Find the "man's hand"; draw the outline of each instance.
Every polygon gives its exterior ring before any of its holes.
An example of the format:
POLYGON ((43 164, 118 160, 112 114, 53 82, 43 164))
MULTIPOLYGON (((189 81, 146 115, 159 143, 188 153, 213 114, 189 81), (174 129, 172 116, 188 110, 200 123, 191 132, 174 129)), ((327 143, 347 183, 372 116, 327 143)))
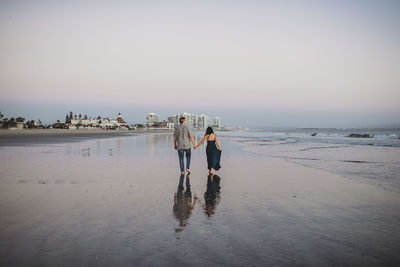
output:
POLYGON ((177 145, 174 145, 175 150, 177 150, 177 145))

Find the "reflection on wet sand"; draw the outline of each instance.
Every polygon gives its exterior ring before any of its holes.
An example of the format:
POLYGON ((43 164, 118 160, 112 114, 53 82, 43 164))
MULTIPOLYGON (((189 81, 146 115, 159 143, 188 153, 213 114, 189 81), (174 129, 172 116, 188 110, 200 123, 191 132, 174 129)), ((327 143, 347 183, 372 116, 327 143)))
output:
POLYGON ((221 187, 220 186, 220 182, 221 178, 217 175, 213 174, 215 175, 208 175, 207 182, 207 189, 204 195, 205 202, 202 206, 205 213, 206 214, 210 217, 215 213, 216 208, 220 201, 220 191, 221 187))
POLYGON ((184 185, 185 176, 180 174, 180 177, 177 191, 174 195, 174 200, 173 213, 175 217, 179 223, 179 227, 174 231, 178 232, 182 231, 186 226, 193 210, 195 206, 197 200, 197 196, 195 195, 192 203, 192 197, 190 181, 190 175, 186 175, 186 191, 184 185))
MULTIPOLYGON (((146 135, 146 148, 152 150, 156 149, 158 145, 163 144, 169 144, 171 148, 172 146, 173 148, 173 143, 174 141, 173 136, 173 132, 166 134, 152 134, 146 135)), ((192 133, 196 143, 198 143, 202 138, 202 134, 201 132, 201 136, 196 135, 194 132, 192 133)))
POLYGON ((146 147, 149 149, 156 149, 157 145, 162 144, 173 144, 173 133, 169 133, 171 134, 152 134, 146 135, 146 147))

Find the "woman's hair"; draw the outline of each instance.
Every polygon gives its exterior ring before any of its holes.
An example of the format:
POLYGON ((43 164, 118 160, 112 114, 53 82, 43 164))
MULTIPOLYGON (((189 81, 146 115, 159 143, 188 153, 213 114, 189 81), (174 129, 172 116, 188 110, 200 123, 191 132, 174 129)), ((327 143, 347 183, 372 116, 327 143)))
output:
POLYGON ((208 135, 214 133, 213 129, 211 128, 213 127, 208 127, 206 130, 205 135, 208 135))

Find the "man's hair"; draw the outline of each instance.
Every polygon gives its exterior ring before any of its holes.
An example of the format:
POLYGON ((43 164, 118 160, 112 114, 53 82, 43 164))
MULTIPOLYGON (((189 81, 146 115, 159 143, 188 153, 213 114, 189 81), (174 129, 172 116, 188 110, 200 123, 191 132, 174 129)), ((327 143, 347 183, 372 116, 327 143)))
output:
POLYGON ((181 117, 179 120, 180 124, 181 124, 185 121, 185 117, 181 117))

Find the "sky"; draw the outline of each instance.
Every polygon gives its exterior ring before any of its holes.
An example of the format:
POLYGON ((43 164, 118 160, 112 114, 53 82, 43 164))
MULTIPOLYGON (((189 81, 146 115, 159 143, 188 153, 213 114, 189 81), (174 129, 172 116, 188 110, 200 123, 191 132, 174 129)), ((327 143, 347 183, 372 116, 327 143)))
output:
POLYGON ((400 125, 400 1, 351 1, 132 1, 0 1, 0 111, 7 117, 20 116, 48 123, 63 119, 69 111, 95 116, 114 117, 120 112, 128 123, 144 123, 146 113, 156 112, 162 120, 169 115, 185 112, 222 117, 222 123, 230 126, 339 127, 360 127, 400 125))

